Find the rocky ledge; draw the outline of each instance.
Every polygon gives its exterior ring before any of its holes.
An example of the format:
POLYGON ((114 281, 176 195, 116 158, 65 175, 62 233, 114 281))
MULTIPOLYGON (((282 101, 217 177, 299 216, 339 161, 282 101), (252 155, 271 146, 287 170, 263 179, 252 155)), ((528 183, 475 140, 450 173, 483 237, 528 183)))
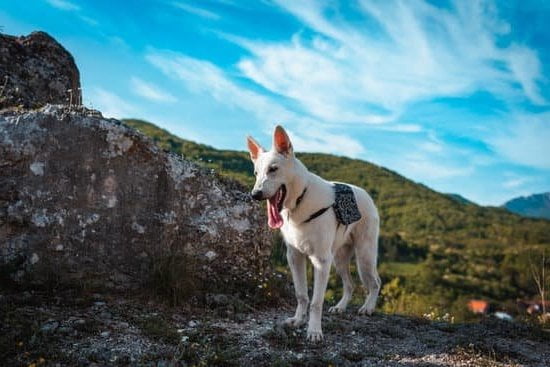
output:
POLYGON ((0 34, 0 108, 11 107, 33 108, 40 107, 48 103, 72 104, 81 105, 81 96, 79 71, 71 54, 53 38, 44 32, 33 32, 27 36, 15 36, 0 34))
POLYGON ((325 341, 317 344, 306 343, 304 327, 293 331, 279 325, 293 311, 290 307, 253 309, 238 299, 218 296, 206 307, 168 307, 150 302, 146 297, 132 298, 98 293, 74 294, 65 291, 49 294, 33 291, 14 293, 0 290, 0 359, 7 365, 98 366, 378 366, 413 366, 432 367, 483 366, 487 367, 520 366, 544 367, 550 362, 550 333, 523 323, 486 318, 478 323, 456 324, 395 315, 375 314, 369 318, 356 316, 357 307, 351 307, 348 313, 339 315, 325 314, 323 318, 325 341))
POLYGON ((0 115, 0 274, 3 279, 23 285, 75 286, 79 288, 120 290, 137 289, 148 283, 161 290, 177 301, 204 289, 214 292, 235 287, 241 289, 255 289, 270 276, 271 235, 266 228, 264 212, 237 183, 223 179, 214 173, 173 154, 161 150, 148 138, 114 119, 104 119, 98 112, 79 107, 49 105, 37 110, 4 110, 0 115))

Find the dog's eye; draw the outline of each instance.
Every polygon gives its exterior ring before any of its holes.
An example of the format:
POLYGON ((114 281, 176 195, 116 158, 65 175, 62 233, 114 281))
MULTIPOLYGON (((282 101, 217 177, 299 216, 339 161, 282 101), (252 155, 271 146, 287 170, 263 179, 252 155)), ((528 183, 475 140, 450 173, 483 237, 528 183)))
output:
POLYGON ((271 166, 270 168, 269 166, 268 173, 272 173, 277 171, 278 169, 278 167, 276 166, 271 166))
POLYGON ((257 176, 257 171, 254 171, 254 175, 257 176))

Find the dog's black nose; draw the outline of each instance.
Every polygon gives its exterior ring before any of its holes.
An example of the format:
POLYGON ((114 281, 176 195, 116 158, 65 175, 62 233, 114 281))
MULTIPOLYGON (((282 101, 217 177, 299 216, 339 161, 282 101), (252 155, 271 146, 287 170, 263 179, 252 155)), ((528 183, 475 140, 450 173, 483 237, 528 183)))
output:
POLYGON ((263 194, 261 190, 253 190, 251 193, 251 197, 256 200, 262 200, 263 198, 263 194))

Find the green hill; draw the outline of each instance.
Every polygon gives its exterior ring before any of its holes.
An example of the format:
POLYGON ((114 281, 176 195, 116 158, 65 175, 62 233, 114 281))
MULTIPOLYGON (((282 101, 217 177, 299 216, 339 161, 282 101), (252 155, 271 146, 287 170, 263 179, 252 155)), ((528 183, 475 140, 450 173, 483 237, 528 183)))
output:
MULTIPOLYGON (((388 169, 360 160, 324 154, 298 153, 298 158, 312 171, 327 179, 347 182, 363 187, 373 196, 381 214, 380 270, 385 285, 383 291, 383 308, 390 311, 418 314, 429 312, 451 312, 459 318, 466 318, 465 305, 468 298, 485 298, 511 311, 516 310, 512 304, 514 299, 536 297, 537 291, 530 268, 536 262, 540 265, 541 252, 550 253, 550 221, 524 218, 500 208, 478 206, 435 191, 421 184, 416 183, 388 169)), ((235 178, 249 188, 254 184, 252 164, 246 152, 221 150, 182 139, 148 122, 128 119, 123 121, 154 139, 160 147, 173 151, 229 177, 235 178)), ((338 297, 339 286, 328 296, 338 297)), ((336 285, 338 281, 331 278, 331 285, 336 285)))

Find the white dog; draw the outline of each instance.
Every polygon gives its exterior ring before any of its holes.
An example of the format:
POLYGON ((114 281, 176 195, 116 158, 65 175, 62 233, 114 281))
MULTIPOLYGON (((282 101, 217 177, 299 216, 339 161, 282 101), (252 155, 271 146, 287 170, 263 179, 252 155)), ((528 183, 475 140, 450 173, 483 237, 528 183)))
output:
POLYGON ((310 310, 307 337, 310 341, 321 341, 323 337, 321 325, 323 303, 332 261, 343 282, 343 296, 336 306, 330 308, 329 312, 344 312, 351 299, 353 288, 349 267, 350 260, 355 252, 358 271, 361 279, 368 292, 365 302, 359 310, 359 314, 371 314, 375 307, 381 283, 377 270, 377 262, 379 223, 379 217, 373 201, 366 191, 356 186, 329 182, 312 173, 294 156, 293 147, 287 134, 282 127, 277 126, 274 131, 272 151, 266 151, 251 137, 247 138, 248 148, 254 165, 256 180, 251 196, 257 200, 267 199, 268 223, 271 228, 280 228, 287 247, 287 258, 291 270, 297 301, 297 308, 294 316, 287 319, 284 323, 295 328, 305 323, 309 300, 306 275, 306 256, 312 262, 314 269, 314 287, 310 310))

